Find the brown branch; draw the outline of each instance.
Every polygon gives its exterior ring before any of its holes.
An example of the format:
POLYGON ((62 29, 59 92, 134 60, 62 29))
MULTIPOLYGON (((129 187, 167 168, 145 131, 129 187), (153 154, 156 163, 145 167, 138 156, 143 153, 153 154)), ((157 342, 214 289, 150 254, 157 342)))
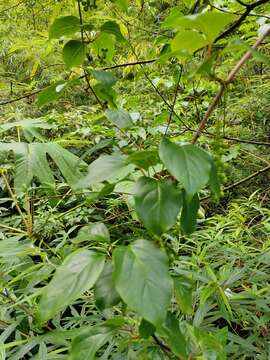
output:
POLYGON ((22 1, 16 4, 4 9, 0 11, 0 15, 17 7, 26 2, 28 1, 26 0, 22 0, 22 1))
POLYGON ((251 144, 255 145, 270 146, 270 144, 269 142, 253 140, 245 139, 233 138, 235 137, 222 136, 223 139, 230 141, 241 143, 251 144))
POLYGON ((143 60, 132 62, 120 64, 118 64, 107 67, 102 68, 101 70, 108 70, 118 68, 131 66, 147 64, 153 63, 157 61, 157 59, 150 59, 148 60, 143 60))
POLYGON ((23 99, 28 98, 32 96, 37 94, 43 90, 44 89, 38 89, 31 93, 22 95, 22 96, 12 99, 5 101, 0 103, 0 107, 2 105, 5 105, 16 102, 23 99))
POLYGON ((246 7, 246 9, 243 14, 239 17, 239 19, 235 22, 226 30, 217 37, 214 42, 215 43, 225 37, 226 37, 236 30, 238 28, 239 28, 246 18, 249 16, 250 12, 254 10, 254 8, 255 8, 261 5, 265 4, 269 2, 269 0, 259 0, 252 4, 246 4, 242 2, 238 1, 242 5, 246 7))
POLYGON ((254 173, 228 186, 223 189, 224 191, 228 191, 250 180, 267 171, 270 170, 270 165, 269 165, 262 169, 261 169, 254 173))
POLYGON ((152 337, 157 345, 167 354, 171 354, 172 352, 170 348, 160 340, 159 339, 154 333, 152 336, 152 337))
MULTIPOLYGON (((270 170, 270 165, 267 166, 259 170, 244 178, 228 186, 223 188, 223 190, 224 192, 229 191, 240 185, 270 170)), ((207 200, 211 198, 211 195, 209 195, 202 198, 201 201, 203 201, 207 200)))
MULTIPOLYGON (((234 78, 244 64, 248 61, 252 54, 252 52, 251 51, 247 51, 242 57, 240 60, 231 71, 223 83, 221 83, 219 91, 218 91, 213 100, 209 106, 198 128, 194 134, 192 139, 192 143, 195 144, 203 131, 205 128, 209 118, 215 109, 223 95, 227 85, 232 82, 234 78)), ((252 47, 253 50, 257 49, 262 42, 265 38, 270 32, 270 28, 266 31, 260 36, 252 47)))

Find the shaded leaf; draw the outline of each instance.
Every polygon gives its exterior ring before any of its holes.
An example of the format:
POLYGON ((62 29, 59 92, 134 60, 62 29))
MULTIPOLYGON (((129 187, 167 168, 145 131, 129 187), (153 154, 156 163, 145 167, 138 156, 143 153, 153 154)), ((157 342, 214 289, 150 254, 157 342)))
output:
POLYGON ((116 289, 125 303, 132 309, 136 311, 145 319, 157 327, 161 325, 165 319, 167 311, 172 295, 172 280, 169 274, 168 261, 166 254, 154 246, 150 241, 142 240, 138 240, 126 247, 122 246, 115 249, 113 253, 114 272, 113 277, 116 289))
POLYGON ((96 223, 90 224, 85 226, 80 229, 77 235, 72 241, 74 243, 78 243, 86 241, 109 242, 110 242, 110 235, 108 230, 104 223, 99 222, 101 223, 96 223))
POLYGON ((67 85, 67 82, 63 81, 60 81, 42 90, 39 94, 37 100, 37 105, 40 106, 40 107, 49 103, 57 100, 63 95, 67 85))
POLYGON ((155 326, 154 326, 149 322, 144 319, 142 319, 140 324, 139 327, 139 333, 142 339, 147 339, 152 335, 155 333, 155 326))
POLYGON ((114 21, 106 21, 101 27, 101 31, 107 33, 114 35, 117 40, 121 42, 126 40, 123 36, 120 29, 119 25, 114 21))
POLYGON ((132 118, 131 118, 130 114, 121 110, 106 110, 105 113, 108 119, 119 128, 122 129, 129 128, 133 126, 132 118))
POLYGON ((98 56, 103 59, 108 63, 110 63, 111 62, 114 55, 115 49, 115 36, 111 34, 103 32, 101 32, 97 38, 93 43, 93 48, 98 56))
POLYGON ((65 307, 70 304, 82 295, 85 291, 90 289, 94 285, 100 274, 104 266, 105 257, 101 254, 93 251, 81 249, 83 250, 78 250, 69 255, 57 269, 52 279, 47 286, 42 289, 41 296, 38 306, 37 314, 37 318, 40 323, 47 321, 65 307))
POLYGON ((163 337, 168 345, 175 355, 180 356, 182 360, 183 359, 187 359, 188 357, 187 344, 184 336, 180 330, 179 326, 179 322, 175 316, 171 313, 169 312, 167 316, 165 324, 160 328, 158 330, 158 334, 163 337))
POLYGON ((118 154, 114 154, 112 155, 102 155, 88 166, 88 170, 87 175, 76 185, 79 187, 88 187, 95 184, 100 183, 106 180, 109 180, 115 178, 119 178, 119 179, 123 178, 133 170, 132 165, 128 165, 125 156, 118 154))
POLYGON ((149 230, 159 235, 170 229, 176 222, 178 213, 179 213, 181 205, 181 195, 175 186, 169 182, 161 180, 157 180, 147 177, 142 177, 136 184, 134 197, 135 201, 135 209, 140 219, 146 227, 149 230))
POLYGON ((188 235, 195 231, 197 222, 197 216, 200 205, 199 198, 197 194, 196 194, 190 199, 184 191, 183 194, 183 206, 180 219, 181 227, 184 233, 188 235))
POLYGON ((76 32, 80 31, 80 19, 74 16, 63 16, 65 17, 60 17, 56 19, 50 27, 49 30, 49 38, 52 39, 57 39, 63 36, 74 34, 76 32))
POLYGON ((180 310, 185 314, 190 315, 192 315, 193 311, 192 302, 192 284, 190 280, 186 277, 182 276, 178 276, 173 278, 174 282, 174 287, 176 300, 180 310))
POLYGON ((112 276, 113 272, 113 268, 112 263, 108 262, 110 263, 106 263, 104 268, 102 272, 95 285, 95 297, 97 306, 102 310, 113 306, 119 303, 121 299, 115 288, 113 284, 112 276))
POLYGON ((63 59, 68 68, 76 67, 80 66, 83 62, 84 58, 84 46, 82 42, 78 40, 70 40, 70 41, 66 43, 63 49, 63 59))
POLYGON ((145 150, 143 151, 138 151, 133 153, 128 156, 128 161, 129 161, 137 166, 137 167, 142 168, 146 170, 150 167, 155 165, 159 162, 159 158, 157 153, 158 152, 149 150, 145 150))
POLYGON ((192 196, 208 183, 212 165, 211 159, 208 153, 194 145, 190 144, 181 146, 173 143, 164 137, 160 145, 159 156, 169 172, 178 180, 182 183, 184 188, 186 191, 188 196, 192 196))
POLYGON ((90 70, 91 74, 95 77, 95 79, 103 85, 106 86, 112 87, 117 81, 118 80, 111 72, 102 70, 90 70))

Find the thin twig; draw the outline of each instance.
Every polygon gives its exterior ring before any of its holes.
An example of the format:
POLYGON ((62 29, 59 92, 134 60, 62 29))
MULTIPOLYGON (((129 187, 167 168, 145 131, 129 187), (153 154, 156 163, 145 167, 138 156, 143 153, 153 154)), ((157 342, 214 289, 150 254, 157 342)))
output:
MULTIPOLYGON (((229 191, 240 185, 270 170, 270 165, 267 166, 259 170, 244 178, 228 186, 223 188, 223 190, 224 192, 229 191)), ((210 199, 211 195, 209 195, 202 198, 201 201, 204 201, 210 199)))
POLYGON ((8 180, 3 170, 1 173, 1 174, 5 183, 7 188, 10 195, 13 200, 18 212, 22 219, 22 220, 24 223, 27 230, 28 235, 30 235, 28 222, 21 209, 18 203, 17 197, 16 196, 13 192, 11 188, 8 180))
POLYGON ((166 135, 168 130, 171 123, 177 98, 178 91, 180 82, 182 75, 183 69, 183 65, 180 65, 180 70, 178 75, 177 82, 175 90, 174 97, 171 107, 169 118, 167 124, 167 126, 165 132, 165 137, 166 135))
POLYGON ((255 8, 261 5, 265 4, 269 2, 269 0, 260 0, 252 4, 246 4, 241 1, 241 5, 245 6, 246 8, 245 12, 241 15, 237 21, 235 22, 226 30, 217 37, 214 42, 216 43, 218 41, 229 35, 235 30, 241 26, 241 25, 244 21, 254 9, 255 8))
MULTIPOLYGON (((157 60, 155 59, 150 59, 148 60, 139 60, 135 62, 131 62, 127 63, 117 64, 107 67, 102 68, 99 70, 104 70, 104 71, 108 70, 112 70, 118 68, 131 66, 148 64, 153 63, 157 60)), ((45 88, 35 90, 31 93, 25 94, 19 97, 1 102, 0 105, 1 106, 3 106, 9 104, 28 98, 37 94, 44 90, 47 87, 43 87, 45 88)), ((88 75, 84 74, 77 78, 79 80, 83 79, 88 75)))
MULTIPOLYGON (((217 106, 219 102, 223 95, 227 85, 232 82, 234 78, 244 64, 248 61, 252 54, 252 53, 249 49, 243 56, 240 60, 231 71, 224 82, 222 83, 221 83, 219 91, 218 91, 213 100, 209 106, 198 128, 194 134, 193 136, 192 143, 195 144, 205 128, 209 118, 217 106)), ((266 31, 260 36, 252 47, 253 50, 257 49, 264 39, 268 36, 270 32, 270 28, 266 31)))

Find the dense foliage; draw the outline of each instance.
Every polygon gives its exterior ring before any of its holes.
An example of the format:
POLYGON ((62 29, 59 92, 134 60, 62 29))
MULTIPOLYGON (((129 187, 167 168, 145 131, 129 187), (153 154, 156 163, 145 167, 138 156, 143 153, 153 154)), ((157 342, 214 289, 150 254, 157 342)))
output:
POLYGON ((72 360, 111 359, 180 359, 185 360, 270 359, 270 322, 270 272, 269 145, 269 64, 270 5, 268 0, 249 1, 231 0, 53 0, 45 2, 34 0, 7 0, 0 5, 0 115, 0 359, 72 360))

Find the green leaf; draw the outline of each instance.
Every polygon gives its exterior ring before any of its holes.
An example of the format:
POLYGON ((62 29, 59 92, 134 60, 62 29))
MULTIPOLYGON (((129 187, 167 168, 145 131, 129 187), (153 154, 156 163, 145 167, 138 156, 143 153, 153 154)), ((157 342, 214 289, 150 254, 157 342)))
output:
POLYGON ((184 191, 183 194, 183 206, 180 219, 181 227, 184 233, 188 235, 195 231, 197 222, 197 216, 200 205, 199 198, 197 194, 196 194, 190 199, 184 191))
POLYGON ((83 249, 74 252, 68 256, 58 268, 49 284, 43 288, 38 306, 37 317, 38 321, 42 323, 50 319, 61 310, 68 305, 69 305, 82 295, 85 291, 90 289, 94 285, 100 274, 104 266, 105 259, 104 255, 93 251, 83 249))
POLYGON ((156 329, 155 328, 152 324, 144 319, 142 319, 140 324, 139 327, 139 331, 140 337, 144 339, 148 339, 150 336, 154 334, 156 329))
POLYGON ((114 76, 111 72, 102 70, 90 70, 91 74, 95 77, 96 80, 106 87, 106 86, 111 87, 116 83, 118 79, 114 76))
POLYGON ((122 129, 126 129, 132 127, 133 125, 132 119, 129 113, 125 112, 121 110, 106 110, 105 113, 108 119, 119 128, 122 129))
POLYGON ((101 32, 97 38, 93 43, 93 48, 96 52, 97 56, 106 61, 106 63, 110 63, 111 62, 114 55, 115 49, 115 42, 116 40, 114 35, 103 32, 101 32))
POLYGON ((159 162, 159 158, 157 153, 156 151, 146 150, 144 150, 142 151, 137 152, 139 151, 133 153, 128 156, 128 161, 129 161, 137 166, 138 167, 147 170, 149 167, 154 166, 159 162))
POLYGON ((100 99, 106 102, 109 106, 113 108, 117 108, 116 102, 117 94, 113 88, 108 86, 104 86, 103 84, 99 83, 98 83, 94 86, 94 90, 99 99, 100 99))
POLYGON ((196 14, 184 16, 174 16, 170 15, 164 22, 163 27, 171 27, 180 30, 180 32, 191 29, 203 34, 208 44, 212 43, 219 34, 223 29, 237 17, 231 14, 212 11, 196 14))
POLYGON ((77 187, 86 188, 90 186, 95 184, 100 183, 106 180, 119 179, 123 178, 129 174, 135 168, 131 165, 128 165, 127 162, 126 157, 120 154, 114 154, 112 155, 102 155, 88 166, 88 171, 86 176, 78 182, 77 187))
POLYGON ((129 0, 111 0, 111 2, 115 3, 118 7, 125 11, 129 10, 128 9, 128 6, 129 0))
POLYGON ((76 32, 80 31, 80 19, 74 16, 64 16, 66 17, 61 17, 56 19, 50 27, 49 30, 49 38, 52 39, 57 39, 63 36, 71 35, 75 33, 76 32))
POLYGON ((216 166, 214 162, 213 163, 211 169, 210 175, 210 179, 209 182, 210 188, 213 194, 216 196, 217 200, 219 200, 221 194, 220 183, 219 177, 218 175, 216 166))
POLYGON ((166 181, 153 179, 148 177, 141 177, 136 184, 134 196, 135 202, 135 209, 140 219, 146 227, 149 230, 159 235, 165 232, 175 225, 181 205, 181 195, 175 186, 171 183, 166 181))
POLYGON ((165 324, 160 328, 158 330, 158 334, 163 337, 168 345, 175 355, 180 356, 182 360, 183 359, 188 359, 187 344, 184 336, 180 330, 179 326, 179 322, 175 316, 171 313, 169 312, 167 316, 165 324))
POLYGON ((176 300, 180 310, 185 314, 189 315, 193 315, 192 298, 192 284, 190 280, 186 277, 182 276, 178 276, 173 278, 174 282, 174 287, 176 300))
POLYGON ((211 159, 208 153, 194 145, 190 144, 181 146, 173 143, 164 137, 160 145, 159 156, 169 172, 181 183, 189 196, 192 196, 208 183, 212 165, 211 159))
POLYGON ((109 327, 111 326, 96 326, 89 328, 88 334, 82 334, 74 338, 68 359, 71 360, 92 360, 96 359, 96 353, 106 342, 110 341, 119 326, 109 327))
POLYGON ((82 176, 80 169, 79 164, 85 164, 76 156, 56 143, 31 143, 29 144, 20 142, 22 143, 0 143, 0 152, 13 151, 15 155, 15 172, 14 183, 16 192, 19 193, 25 192, 31 184, 32 180, 36 177, 42 184, 47 185, 47 184, 54 185, 54 178, 53 173, 48 163, 47 154, 52 158, 60 170, 67 182, 72 186, 74 186, 82 176))
POLYGON ((0 258, 4 259, 9 260, 14 257, 23 257, 31 254, 35 254, 35 249, 33 246, 33 242, 29 240, 21 240, 21 236, 13 236, 6 239, 1 239, 0 242, 0 258))
POLYGON ((63 59, 68 68, 76 67, 80 66, 83 62, 85 53, 84 52, 84 46, 82 42, 78 40, 69 40, 65 45, 63 49, 63 59))
POLYGON ((114 35, 117 40, 121 42, 126 41, 126 40, 123 36, 120 29, 119 25, 114 21, 106 21, 101 27, 101 31, 105 33, 108 33, 114 35))
POLYGON ((40 119, 36 118, 38 119, 26 119, 18 121, 8 122, 5 123, 0 125, 0 132, 8 131, 10 129, 15 128, 13 127, 19 128, 23 130, 34 129, 32 128, 41 129, 49 129, 53 126, 51 125, 50 125, 40 119))
POLYGON ((171 42, 171 47, 172 51, 177 53, 180 56, 185 56, 193 54, 195 51, 207 45, 207 41, 203 35, 196 31, 192 30, 184 30, 180 32, 179 32, 171 42))
POLYGON ((40 107, 49 103, 57 100, 64 94, 64 90, 65 90, 67 86, 67 82, 63 81, 59 81, 54 84, 42 90, 39 94, 37 100, 37 105, 40 107))
POLYGON ((109 263, 106 263, 102 273, 101 274, 97 281, 95 285, 95 297, 97 306, 102 310, 113 306, 117 304, 121 301, 121 299, 118 293, 117 293, 113 284, 112 276, 113 272, 113 267, 111 262, 107 262, 109 263))
POLYGON ((110 235, 108 230, 104 223, 99 222, 101 223, 96 223, 90 224, 85 226, 80 229, 77 235, 72 241, 74 243, 78 243, 87 241, 88 242, 94 241, 99 242, 110 242, 110 235))
POLYGON ((142 240, 138 240, 126 247, 122 246, 115 249, 113 253, 114 272, 113 277, 116 289, 125 303, 132 309, 138 312, 139 315, 157 327, 161 325, 165 319, 167 311, 172 295, 172 280, 169 274, 168 261, 166 254, 154 246, 150 241, 142 240))

